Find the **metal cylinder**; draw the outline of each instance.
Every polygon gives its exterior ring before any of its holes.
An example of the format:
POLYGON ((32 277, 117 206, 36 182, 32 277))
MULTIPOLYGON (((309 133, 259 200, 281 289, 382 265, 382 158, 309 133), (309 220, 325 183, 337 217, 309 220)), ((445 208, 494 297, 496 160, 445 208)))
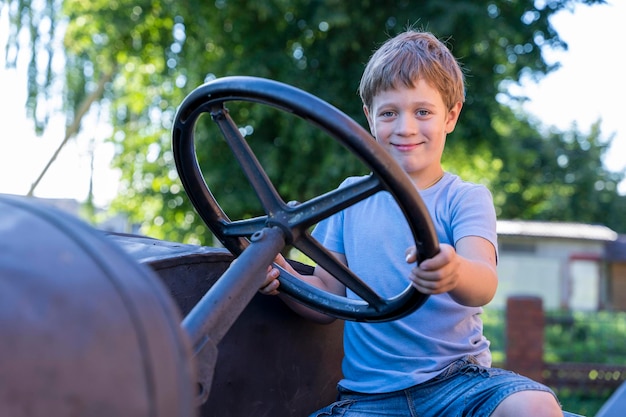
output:
POLYGON ((138 416, 163 417, 196 415, 196 379, 189 341, 180 328, 181 314, 160 279, 148 268, 136 262, 99 232, 73 217, 26 198, 0 195, 0 391, 0 415, 16 417, 29 416, 63 417, 72 416, 138 416))

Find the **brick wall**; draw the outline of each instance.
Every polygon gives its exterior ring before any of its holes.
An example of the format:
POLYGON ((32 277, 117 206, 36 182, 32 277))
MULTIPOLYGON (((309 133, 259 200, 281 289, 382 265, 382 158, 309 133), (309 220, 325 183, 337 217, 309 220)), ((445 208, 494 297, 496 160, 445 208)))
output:
POLYGON ((513 371, 531 378, 539 382, 543 382, 543 371, 544 367, 543 358, 544 332, 545 319, 541 298, 532 296, 512 296, 507 299, 506 334, 506 368, 513 371))
POLYGON ((626 311, 626 262, 616 262, 611 264, 610 277, 611 276, 609 297, 612 308, 619 311, 626 311))

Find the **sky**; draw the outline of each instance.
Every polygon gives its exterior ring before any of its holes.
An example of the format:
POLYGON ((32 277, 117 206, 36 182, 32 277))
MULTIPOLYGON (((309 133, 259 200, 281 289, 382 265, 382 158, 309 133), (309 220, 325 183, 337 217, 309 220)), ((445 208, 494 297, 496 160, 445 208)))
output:
MULTIPOLYGON (((605 162, 607 169, 614 171, 626 168, 626 128, 621 118, 626 110, 626 80, 621 56, 622 44, 626 36, 626 0, 610 0, 608 5, 592 6, 577 5, 573 11, 562 11, 552 17, 551 21, 557 32, 569 47, 566 52, 547 50, 542 51, 547 62, 560 62, 562 67, 537 83, 525 81, 519 91, 531 98, 524 108, 545 125, 567 130, 575 123, 580 132, 588 132, 590 125, 598 120, 602 121, 601 130, 605 139, 615 135, 605 162)), ((58 115, 53 118, 42 136, 35 136, 32 124, 25 116, 26 87, 25 82, 25 61, 19 61, 17 69, 5 69, 5 58, 3 52, 0 56, 0 169, 0 193, 25 195, 63 140, 65 119, 58 115)), ((106 126, 98 126, 92 119, 92 126, 68 142, 35 190, 35 196, 47 198, 68 198, 83 201, 87 198, 91 174, 91 156, 93 148, 93 189, 96 205, 106 206, 115 196, 121 173, 109 167, 113 152, 112 145, 104 143, 110 132, 106 126)), ((4 8, 0 17, 0 45, 6 44, 8 20, 4 8)), ((626 193, 626 182, 620 185, 620 193, 626 193)))
MULTIPOLYGON (((626 0, 608 0, 607 5, 586 6, 578 5, 573 12, 563 11, 553 16, 551 22, 559 35, 568 45, 568 51, 543 50, 544 57, 548 63, 560 62, 561 68, 542 79, 538 84, 530 82, 524 83, 521 91, 530 97, 532 101, 524 108, 548 126, 555 126, 563 130, 569 129, 574 121, 580 131, 589 132, 589 126, 600 119, 603 138, 615 135, 605 161, 608 170, 617 171, 626 167, 626 127, 623 119, 626 108, 626 78, 624 74, 622 51, 622 44, 626 37, 626 0)), ((626 195, 626 183, 621 183, 620 192, 626 195)))

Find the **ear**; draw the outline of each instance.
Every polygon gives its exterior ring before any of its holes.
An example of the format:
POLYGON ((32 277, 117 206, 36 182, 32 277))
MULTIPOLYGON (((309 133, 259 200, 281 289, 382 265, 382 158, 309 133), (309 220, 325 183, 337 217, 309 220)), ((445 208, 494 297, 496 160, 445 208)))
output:
POLYGON ((459 118, 463 104, 463 103, 459 101, 448 111, 446 122, 446 126, 445 130, 447 134, 451 133, 455 128, 457 122, 459 118))
POLYGON ((368 107, 365 105, 363 105, 363 110, 365 115, 370 129, 370 132, 375 138, 376 134, 375 136, 374 124, 369 111, 368 107))

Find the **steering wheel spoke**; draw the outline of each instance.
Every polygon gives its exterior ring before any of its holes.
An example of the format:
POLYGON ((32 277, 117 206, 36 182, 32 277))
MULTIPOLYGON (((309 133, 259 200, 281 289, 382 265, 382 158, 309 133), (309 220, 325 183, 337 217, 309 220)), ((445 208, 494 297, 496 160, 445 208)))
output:
POLYGON ((267 222, 267 216, 256 217, 256 218, 234 221, 227 223, 223 223, 222 228, 222 235, 226 237, 243 237, 248 238, 265 227, 267 222))
POLYGON ((223 107, 223 103, 212 107, 211 116, 218 126, 231 150, 247 178, 249 182, 259 198, 264 209, 271 212, 276 210, 280 207, 282 200, 254 153, 232 119, 227 109, 223 107))
MULTIPOLYGON (((382 298, 358 276, 311 237, 308 230, 317 223, 383 190, 391 194, 406 217, 418 251, 418 261, 434 256, 439 250, 437 238, 428 213, 413 183, 397 163, 374 141, 369 133, 349 117, 331 105, 310 94, 288 85, 267 79, 251 77, 226 77, 212 81, 197 88, 185 98, 176 115, 173 132, 173 145, 174 157, 181 181, 196 211, 224 246, 237 256, 247 249, 249 237, 265 228, 277 228, 281 230, 286 245, 291 244, 303 252, 362 299, 355 299, 335 295, 311 286, 282 270, 280 278, 282 291, 314 309, 341 319, 372 322, 391 320, 411 313, 421 306, 428 297, 410 285, 402 292, 390 298, 382 298), (224 106, 228 101, 240 101, 257 103, 290 113, 322 129, 359 157, 370 169, 372 173, 347 186, 331 191, 302 203, 285 203, 224 106), (205 182, 196 157, 194 132, 198 116, 207 112, 211 114, 262 205, 266 215, 251 219, 231 221, 218 204, 205 182)), ((257 269, 263 265, 249 265, 257 269)))
POLYGON ((377 177, 371 174, 343 188, 336 189, 300 204, 295 205, 290 208, 291 213, 289 225, 292 227, 305 226, 311 226, 316 224, 320 221, 347 208, 384 189, 383 185, 377 177))
POLYGON ((385 304, 383 299, 345 265, 337 260, 334 256, 307 233, 302 236, 297 242, 294 242, 294 246, 317 263, 321 267, 332 275, 366 302, 373 306, 375 310, 380 310, 385 304))

